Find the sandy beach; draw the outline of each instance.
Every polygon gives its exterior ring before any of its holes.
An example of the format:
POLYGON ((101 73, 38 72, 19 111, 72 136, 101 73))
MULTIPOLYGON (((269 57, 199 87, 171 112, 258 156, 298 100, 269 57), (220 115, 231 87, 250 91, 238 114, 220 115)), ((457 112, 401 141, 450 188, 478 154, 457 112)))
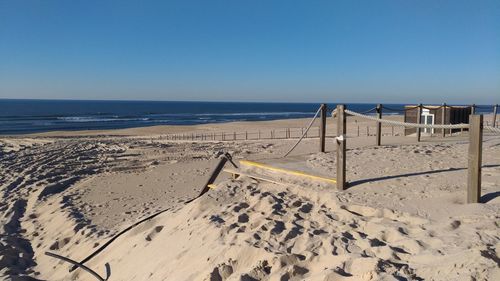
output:
MULTIPOLYGON (((306 127, 308 119, 226 123, 189 126, 162 126, 102 131, 53 132, 29 135, 0 137, 0 191, 3 197, 0 203, 0 280, 98 280, 80 268, 69 273, 71 265, 43 254, 47 251, 80 261, 128 226, 161 210, 168 210, 123 234, 85 265, 109 280, 371 280, 500 280, 499 248, 500 244, 500 137, 485 133, 483 147, 482 204, 465 204, 466 192, 468 138, 466 133, 447 137, 425 136, 418 144, 414 136, 403 136, 403 128, 383 127, 382 147, 375 146, 375 137, 366 135, 366 127, 376 128, 373 123, 348 117, 347 179, 350 187, 345 191, 288 184, 276 184, 243 176, 235 179, 225 172, 217 178, 216 187, 194 202, 223 151, 230 153, 236 162, 243 159, 256 161, 281 158, 297 139, 272 139, 227 141, 195 140, 168 140, 167 135, 224 132, 254 132, 306 127), (358 126, 362 132, 358 138, 358 126)), ((306 138, 289 157, 301 157, 308 168, 335 178, 335 139, 327 137, 326 153, 318 153, 318 138, 306 138)), ((333 136, 336 129, 334 119, 328 118, 327 135, 333 136)), ((402 116, 390 116, 391 119, 401 120, 402 116)))

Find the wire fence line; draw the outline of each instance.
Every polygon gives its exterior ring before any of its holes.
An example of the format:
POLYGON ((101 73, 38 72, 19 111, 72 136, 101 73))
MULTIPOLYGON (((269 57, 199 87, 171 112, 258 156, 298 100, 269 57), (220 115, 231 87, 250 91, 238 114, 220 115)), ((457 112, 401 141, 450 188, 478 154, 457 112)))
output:
MULTIPOLYGON (((320 128, 316 126, 310 128, 308 132, 305 132, 307 128, 301 128, 293 127, 295 128, 267 129, 252 131, 235 131, 217 132, 209 133, 211 132, 193 133, 184 133, 164 135, 160 135, 158 139, 175 140, 184 140, 188 141, 191 140, 221 141, 244 140, 285 139, 298 139, 304 134, 304 138, 315 138, 319 137, 320 128)), ((333 137, 333 132, 331 136, 333 137)))
MULTIPOLYGON (((159 140, 186 141, 232 141, 249 140, 298 139, 304 134, 306 139, 315 138, 320 137, 320 128, 315 126, 314 126, 305 134, 305 128, 289 128, 262 130, 258 131, 230 132, 204 133, 190 133, 178 134, 160 135, 154 138, 159 140)), ((348 130, 351 135, 360 137, 369 136, 373 136, 377 128, 373 124, 357 123, 352 123, 348 130)), ((404 133, 404 132, 396 128, 404 128, 404 126, 392 126, 383 126, 382 133, 387 136, 399 136, 404 133)), ((331 138, 336 137, 335 124, 328 126, 326 137, 331 138)))

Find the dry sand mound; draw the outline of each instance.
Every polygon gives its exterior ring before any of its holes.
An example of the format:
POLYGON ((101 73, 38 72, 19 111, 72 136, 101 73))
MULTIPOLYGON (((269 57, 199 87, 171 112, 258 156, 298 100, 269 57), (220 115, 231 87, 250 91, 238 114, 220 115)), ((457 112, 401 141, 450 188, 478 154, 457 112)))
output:
MULTIPOLYGON (((425 219, 391 211, 341 203, 332 191, 309 190, 293 188, 293 190, 270 184, 259 184, 247 178, 228 182, 175 212, 162 215, 130 232, 110 246, 106 251, 87 264, 92 268, 104 273, 104 264, 109 262, 112 280, 357 280, 498 280, 498 234, 498 222, 481 220, 451 220, 447 223, 437 224, 425 219)), ((71 277, 86 279, 86 272, 79 271, 71 277)))
MULTIPOLYGON (((44 251, 51 251, 77 259, 83 258, 87 253, 128 224, 148 215, 156 210, 174 206, 181 201, 192 197, 191 192, 196 191, 192 186, 199 186, 205 179, 207 160, 215 158, 226 145, 219 142, 207 143, 173 143, 153 142, 148 138, 143 139, 135 138, 82 137, 78 138, 36 139, 24 138, 0 139, 0 243, 0 281, 27 275, 46 280, 53 280, 51 273, 60 270, 57 261, 44 255, 44 251), (142 184, 148 182, 157 188, 145 196, 141 196, 141 190, 127 191, 138 187, 130 184, 138 181, 142 184), (180 173, 190 173, 194 179, 182 180, 183 176, 162 176, 161 171, 173 172, 183 169, 180 173), (150 173, 151 180, 144 180, 146 170, 152 171, 159 166, 163 167, 155 173, 150 173), (170 189, 160 184, 160 180, 171 180, 170 189), (128 178, 129 182, 119 187, 120 181, 115 177, 128 178), (187 190, 179 191, 174 189, 180 186, 190 186, 187 190), (174 168, 169 167, 169 163, 176 163, 174 168), (86 183, 93 183, 93 187, 85 186, 86 183), (95 193, 93 198, 88 198, 90 193, 95 193), (162 196, 150 197, 161 192, 162 196), (94 202, 96 197, 101 199, 98 203, 94 202)), ((263 150, 262 144, 250 143, 231 146, 235 152, 243 154, 263 150)))

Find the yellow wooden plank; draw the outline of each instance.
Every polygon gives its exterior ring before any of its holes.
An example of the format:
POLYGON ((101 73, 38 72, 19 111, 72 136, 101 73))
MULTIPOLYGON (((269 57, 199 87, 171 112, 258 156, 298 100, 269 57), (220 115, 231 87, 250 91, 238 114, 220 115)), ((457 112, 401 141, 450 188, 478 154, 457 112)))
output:
POLYGON ((240 164, 251 166, 268 170, 280 172, 297 176, 310 178, 316 180, 325 181, 331 183, 336 183, 336 179, 312 175, 299 171, 290 170, 282 168, 273 167, 273 166, 256 162, 245 160, 239 160, 240 164))
POLYGON ((243 171, 235 170, 229 168, 227 169, 223 169, 223 171, 235 175, 245 176, 259 181, 264 181, 280 185, 284 185, 286 186, 291 185, 295 185, 300 186, 296 184, 295 184, 277 181, 273 179, 268 178, 260 175, 250 174, 252 173, 247 173, 243 171))

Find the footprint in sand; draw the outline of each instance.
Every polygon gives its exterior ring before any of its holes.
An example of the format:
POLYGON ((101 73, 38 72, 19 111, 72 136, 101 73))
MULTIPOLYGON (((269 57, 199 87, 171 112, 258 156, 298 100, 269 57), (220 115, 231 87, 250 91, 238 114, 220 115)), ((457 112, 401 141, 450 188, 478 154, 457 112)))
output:
POLYGON ((225 264, 221 264, 213 269, 213 270, 210 274, 209 280, 212 281, 221 281, 226 280, 232 273, 233 275, 233 267, 230 265, 225 264))
POLYGON ((239 212, 240 210, 245 209, 249 207, 249 204, 245 203, 246 202, 242 202, 240 203, 232 209, 236 212, 239 212))
POLYGON ((65 246, 67 244, 68 244, 71 239, 70 237, 67 237, 61 240, 58 240, 52 244, 49 248, 51 250, 58 250, 65 246))
POLYGON ((238 222, 241 223, 245 223, 249 221, 249 216, 245 213, 244 213, 238 216, 238 222))
POLYGON ((148 234, 145 239, 147 241, 152 241, 156 235, 160 232, 161 232, 164 227, 165 226, 156 226, 153 230, 153 231, 148 234))

